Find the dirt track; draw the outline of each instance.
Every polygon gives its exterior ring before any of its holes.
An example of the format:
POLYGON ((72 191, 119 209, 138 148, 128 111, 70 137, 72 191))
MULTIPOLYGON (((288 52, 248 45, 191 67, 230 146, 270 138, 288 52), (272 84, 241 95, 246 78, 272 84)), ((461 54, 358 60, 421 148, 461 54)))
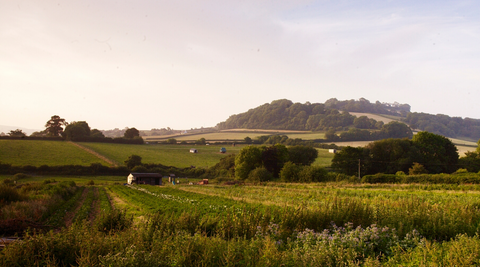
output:
POLYGON ((80 148, 97 157, 103 160, 109 164, 113 167, 117 167, 118 165, 118 164, 102 155, 92 150, 77 143, 75 143, 71 141, 68 142, 80 148))

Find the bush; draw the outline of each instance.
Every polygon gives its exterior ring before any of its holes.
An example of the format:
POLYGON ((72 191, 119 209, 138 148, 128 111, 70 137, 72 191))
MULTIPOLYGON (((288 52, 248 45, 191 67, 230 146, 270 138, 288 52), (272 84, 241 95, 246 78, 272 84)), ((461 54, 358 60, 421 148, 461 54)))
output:
POLYGON ((30 176, 23 173, 18 173, 14 175, 13 180, 17 181, 18 180, 22 179, 27 178, 30 176))
POLYGON ((257 167, 249 173, 248 178, 249 181, 254 182, 260 182, 269 181, 273 179, 273 174, 269 172, 266 168, 262 167, 257 167))
POLYGON ((114 209, 107 213, 102 214, 97 221, 97 230, 101 232, 108 233, 120 231, 128 229, 133 225, 133 216, 127 216, 127 211, 123 210, 114 209))
POLYGON ((324 168, 316 166, 304 166, 299 174, 299 181, 302 182, 322 182, 326 181, 327 172, 324 168))
POLYGON ((17 189, 5 183, 6 178, 3 182, 3 184, 0 184, 0 204, 2 204, 2 202, 10 203, 11 202, 20 201, 24 199, 24 197, 19 193, 17 189))
POLYGON ((95 184, 93 180, 91 180, 87 182, 87 185, 92 186, 95 184))

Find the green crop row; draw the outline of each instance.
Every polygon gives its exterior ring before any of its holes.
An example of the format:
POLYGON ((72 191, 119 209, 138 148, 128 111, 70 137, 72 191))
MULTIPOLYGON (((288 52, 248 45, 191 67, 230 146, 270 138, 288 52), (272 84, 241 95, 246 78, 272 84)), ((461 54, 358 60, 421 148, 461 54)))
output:
POLYGON ((73 210, 77 204, 85 188, 81 187, 80 187, 71 198, 66 201, 60 205, 52 215, 47 217, 46 218, 45 220, 47 225, 49 225, 53 227, 60 227, 65 225, 65 221, 64 220, 65 216, 68 212, 73 210))
POLYGON ((94 199, 94 191, 92 187, 89 187, 84 190, 87 190, 87 194, 81 206, 76 213, 73 219, 73 222, 79 222, 83 220, 87 220, 89 215, 92 210, 92 206, 94 199))

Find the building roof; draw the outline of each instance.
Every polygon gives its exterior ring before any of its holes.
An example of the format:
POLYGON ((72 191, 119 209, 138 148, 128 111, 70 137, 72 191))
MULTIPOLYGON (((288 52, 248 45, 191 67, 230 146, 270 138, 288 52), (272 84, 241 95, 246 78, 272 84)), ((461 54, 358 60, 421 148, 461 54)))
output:
POLYGON ((137 178, 140 177, 160 177, 161 179, 162 175, 158 173, 129 173, 133 176, 137 178))

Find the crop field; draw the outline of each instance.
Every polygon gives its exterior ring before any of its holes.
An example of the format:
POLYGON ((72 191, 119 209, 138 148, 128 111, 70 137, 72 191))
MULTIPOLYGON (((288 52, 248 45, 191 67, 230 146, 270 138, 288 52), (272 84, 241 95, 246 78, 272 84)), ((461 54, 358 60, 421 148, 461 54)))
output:
MULTIPOLYGON (((20 198, 0 204, 0 229, 5 232, 25 227, 35 227, 37 231, 24 235, 21 242, 15 242, 0 251, 0 266, 187 266, 471 266, 480 263, 480 211, 480 185, 381 185, 340 182, 301 184, 268 183, 253 185, 174 185, 157 186, 108 184, 96 177, 91 177, 91 186, 80 180, 74 181, 71 177, 41 178, 18 180, 15 190, 20 198), (15 228, 10 222, 16 221, 15 228)), ((0 194, 6 190, 3 181, 0 185, 0 194)))
POLYGON ((100 163, 108 166, 108 163, 68 142, 54 141, 15 140, 0 140, 0 162, 9 164, 22 166, 27 165, 37 166, 46 165, 52 166, 67 165, 89 165, 93 163, 100 163))

